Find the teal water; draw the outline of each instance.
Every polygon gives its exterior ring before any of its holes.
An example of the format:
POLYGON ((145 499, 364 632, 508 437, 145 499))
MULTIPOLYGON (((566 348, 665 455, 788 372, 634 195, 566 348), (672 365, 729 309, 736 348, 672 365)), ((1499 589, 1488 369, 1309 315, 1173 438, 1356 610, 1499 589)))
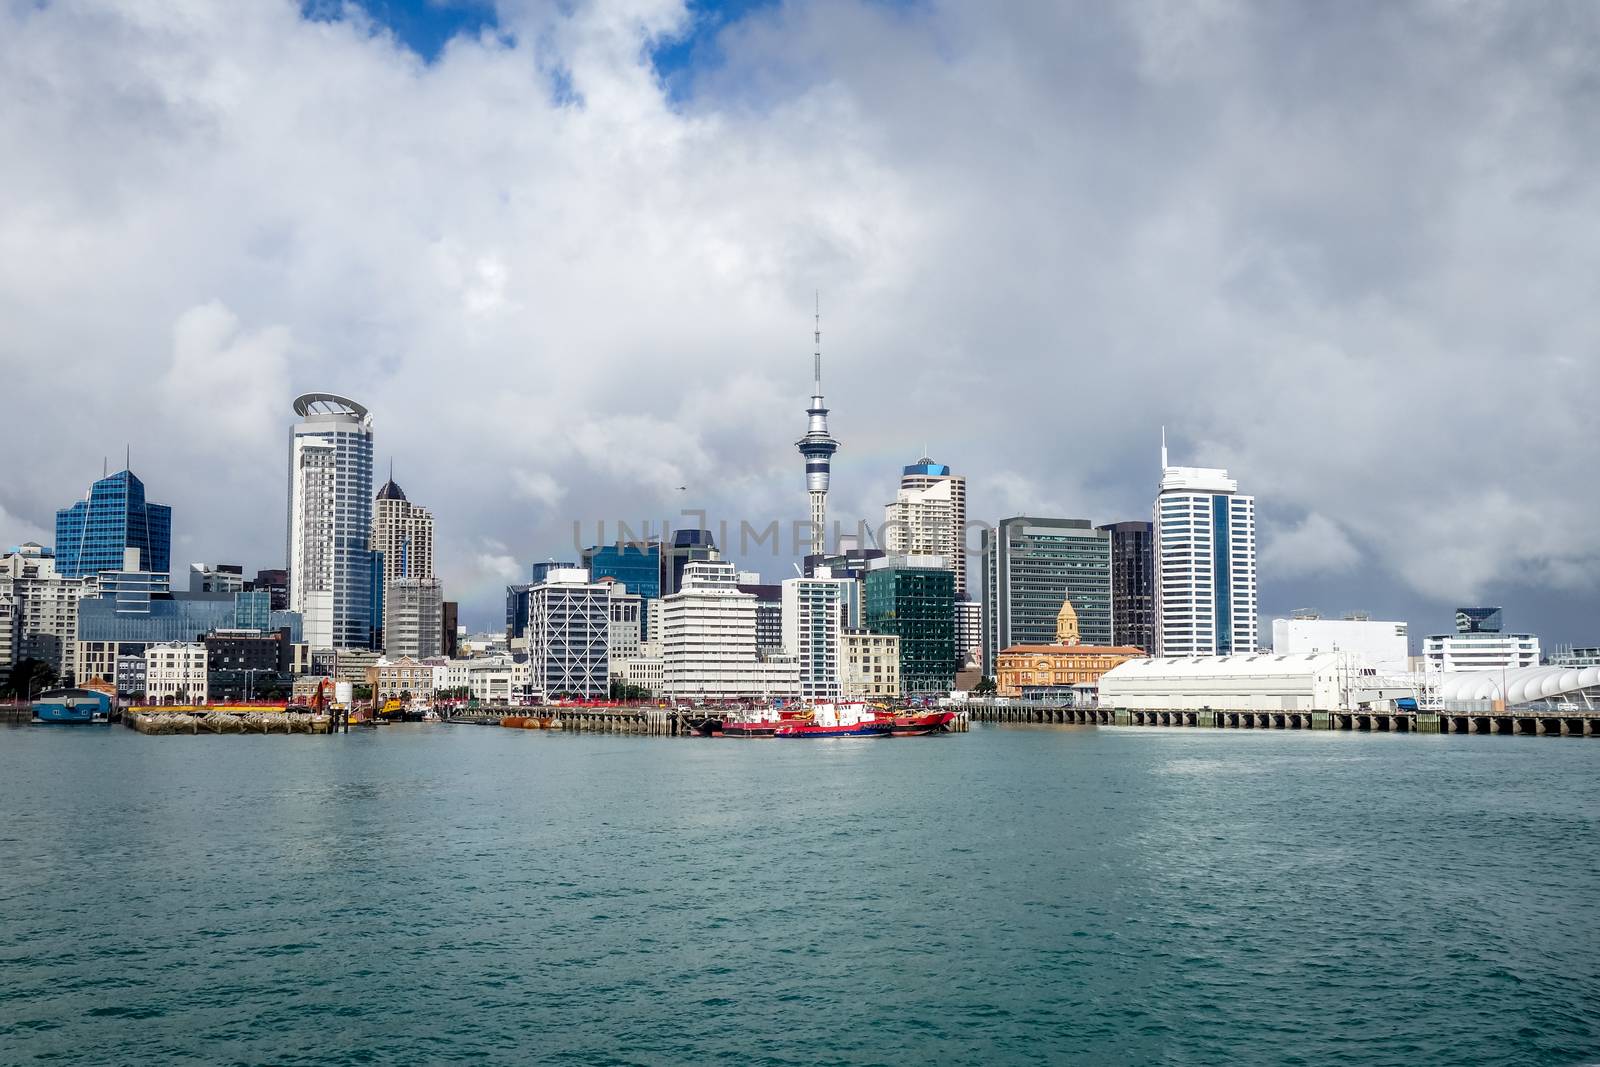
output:
POLYGON ((419 724, 339 737, 143 737, 118 728, 0 730, 0 1063, 1038 1063, 1573 1064, 1600 1060, 1600 742, 1577 739, 993 727, 941 738, 796 743, 596 737, 419 724))

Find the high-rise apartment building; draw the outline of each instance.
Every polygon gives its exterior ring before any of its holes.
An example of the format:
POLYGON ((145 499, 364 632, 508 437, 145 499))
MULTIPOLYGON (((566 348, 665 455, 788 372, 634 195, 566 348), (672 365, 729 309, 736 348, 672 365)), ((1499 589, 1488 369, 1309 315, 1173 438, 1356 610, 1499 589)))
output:
POLYGON ((904 467, 900 487, 895 500, 886 506, 883 546, 889 555, 939 556, 955 576, 956 599, 966 599, 968 594, 965 536, 967 509, 966 477, 951 475, 949 467, 924 456, 915 463, 904 467))
POLYGON ((410 503, 403 490, 393 481, 392 475, 379 490, 373 503, 373 516, 369 549, 382 554, 382 575, 385 588, 393 580, 403 578, 434 578, 434 518, 429 510, 410 503))
POLYGON ((1084 519, 1019 517, 1006 518, 984 532, 982 553, 983 665, 985 675, 995 676, 998 652, 1017 645, 1048 645, 1054 640, 1057 620, 1063 601, 1071 601, 1084 645, 1112 645, 1112 568, 1111 535, 1084 519))
POLYGON ((152 571, 170 573, 171 507, 146 501, 144 484, 127 469, 95 482, 84 499, 56 513, 55 573, 64 578, 91 577, 100 572, 117 570, 123 567, 126 549, 139 549, 143 566, 152 571))
POLYGON ((71 579, 61 576, 56 569, 54 557, 49 550, 30 542, 0 556, 0 603, 10 603, 15 616, 14 632, 11 642, 11 659, 2 666, 26 657, 44 661, 62 674, 73 671, 77 639, 79 602, 82 598, 93 594, 97 587, 96 578, 71 579))
POLYGON ((824 577, 797 577, 784 580, 781 585, 781 612, 784 653, 797 659, 801 698, 815 701, 834 701, 841 697, 841 661, 842 641, 845 631, 859 626, 855 583, 853 579, 824 577))
POLYGON ((303 615, 305 641, 314 648, 368 648, 377 619, 373 618, 375 592, 370 541, 372 529, 372 418, 365 407, 346 398, 327 393, 307 393, 294 400, 294 411, 301 421, 292 427, 289 462, 288 559, 290 609, 303 615))
POLYGON ((737 577, 733 563, 713 558, 687 560, 681 573, 682 589, 663 597, 662 618, 663 694, 671 698, 726 700, 787 698, 799 695, 798 668, 793 658, 781 656, 761 657, 756 646, 756 597, 737 589, 737 577))
POLYGON ((939 557, 889 556, 870 562, 865 577, 865 628, 874 632, 897 635, 900 640, 900 684, 907 695, 930 695, 946 693, 953 688, 958 664, 956 656, 954 575, 939 557))
POLYGON ((527 630, 531 688, 549 697, 600 699, 609 693, 609 650, 611 582, 590 582, 587 571, 576 567, 548 571, 529 591, 529 618, 527 630))
POLYGON ((395 578, 387 583, 384 597, 383 634, 385 655, 391 659, 408 656, 417 660, 441 654, 443 588, 438 578, 395 578))
POLYGON ((1153 523, 1140 521, 1123 521, 1097 527, 1110 535, 1112 601, 1112 645, 1136 648, 1151 652, 1155 649, 1153 523))
POLYGON ((1162 453, 1163 474, 1155 506, 1154 527, 1156 654, 1164 656, 1205 656, 1255 652, 1258 648, 1255 511, 1253 497, 1238 494, 1238 484, 1222 469, 1169 466, 1163 440, 1162 453))

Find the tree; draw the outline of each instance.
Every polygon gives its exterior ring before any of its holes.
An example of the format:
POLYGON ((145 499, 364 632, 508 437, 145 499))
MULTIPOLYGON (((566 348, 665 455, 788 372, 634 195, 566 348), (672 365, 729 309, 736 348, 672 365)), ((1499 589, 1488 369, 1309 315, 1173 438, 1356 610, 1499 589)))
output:
POLYGON ((989 677, 984 677, 975 685, 972 691, 973 695, 982 696, 988 696, 993 695, 997 692, 997 687, 993 678, 989 677))
POLYGON ((25 657, 15 662, 8 672, 4 685, 0 687, 0 695, 26 700, 40 692, 55 685, 59 677, 54 667, 44 660, 31 657, 25 657))

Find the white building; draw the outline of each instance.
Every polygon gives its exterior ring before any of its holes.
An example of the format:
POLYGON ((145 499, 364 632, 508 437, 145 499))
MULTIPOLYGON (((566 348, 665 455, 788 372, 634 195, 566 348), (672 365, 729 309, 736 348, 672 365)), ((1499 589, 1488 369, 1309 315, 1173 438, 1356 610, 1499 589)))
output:
POLYGON ((529 685, 549 698, 562 697, 593 699, 605 697, 609 691, 610 669, 609 646, 611 583, 590 581, 586 569, 550 569, 544 580, 529 589, 529 616, 527 632, 529 651, 529 685))
POLYGON ((205 644, 175 642, 149 645, 145 650, 146 697, 149 702, 157 704, 185 704, 204 705, 208 699, 207 668, 208 659, 205 644))
POLYGON ((1264 653, 1200 657, 1159 657, 1126 661, 1099 678, 1099 703, 1102 708, 1141 710, 1288 711, 1341 710, 1346 706, 1349 687, 1356 682, 1348 658, 1332 653, 1284 655, 1264 653))
POLYGON ((798 665, 801 698, 813 701, 831 701, 839 699, 841 691, 840 662, 841 639, 845 629, 861 625, 855 608, 859 601, 853 579, 828 577, 823 567, 824 576, 788 578, 781 583, 783 647, 785 655, 795 657, 798 665))
POLYGON ((1366 665, 1388 674, 1406 673, 1409 669, 1408 624, 1400 621, 1381 621, 1358 618, 1326 619, 1311 617, 1275 618, 1272 623, 1273 651, 1279 654, 1310 654, 1326 652, 1347 652, 1366 665))
POLYGON ((892 699, 899 697, 901 691, 899 670, 900 656, 900 639, 898 635, 877 633, 859 629, 848 629, 840 637, 840 652, 841 698, 846 700, 875 698, 892 699))
POLYGON ((364 406, 334 394, 310 393, 296 398, 293 411, 302 419, 292 427, 289 476, 288 547, 289 610, 302 613, 304 640, 314 648, 364 648, 372 639, 372 563, 369 545, 372 528, 372 420, 364 406))
POLYGON ((190 565, 189 588, 190 592, 217 592, 236 593, 244 590, 245 579, 241 565, 204 563, 197 562, 190 565))
POLYGON ((1471 632, 1427 636, 1423 643, 1424 670, 1445 673, 1509 670, 1538 666, 1541 654, 1539 640, 1535 635, 1493 632, 1471 632))
POLYGON ((669 698, 721 700, 791 698, 799 695, 799 665, 790 657, 759 657, 756 639, 756 596, 738 590, 733 564, 719 559, 687 561, 679 591, 662 599, 663 694, 669 698))
POLYGON ((1165 656, 1202 656, 1253 653, 1258 649, 1255 510, 1253 497, 1239 495, 1237 483, 1225 470, 1169 466, 1163 434, 1162 457, 1163 475, 1154 511, 1155 621, 1157 654, 1165 656))
POLYGON ((640 658, 644 617, 644 598, 627 591, 625 584, 609 579, 600 579, 609 591, 608 606, 609 619, 608 640, 609 674, 620 677, 623 673, 622 664, 629 660, 640 658))
POLYGON ((407 657, 419 659, 438 655, 441 651, 443 598, 441 582, 436 578, 402 578, 390 579, 385 590, 383 608, 383 639, 385 654, 392 658, 407 657))
POLYGON ((943 557, 946 567, 955 572, 956 600, 961 601, 967 593, 967 573, 965 543, 966 509, 966 481, 964 477, 951 475, 949 466, 934 463, 929 457, 922 457, 916 463, 905 467, 896 499, 886 506, 883 546, 888 555, 934 555, 943 557))
POLYGON ((642 656, 624 661, 614 673, 625 683, 643 690, 653 698, 662 695, 664 675, 664 660, 658 656, 642 656))
POLYGON ((383 553, 383 578, 386 583, 402 578, 434 578, 434 518, 429 510, 410 503, 401 488, 393 482, 392 477, 378 490, 373 506, 373 514, 369 549, 383 553))
POLYGON ((51 552, 30 541, 0 556, 0 603, 10 603, 15 613, 11 658, 0 662, 0 668, 8 669, 14 659, 33 658, 47 662, 61 674, 74 669, 76 648, 79 600, 99 591, 96 578, 69 579, 59 575, 51 552))

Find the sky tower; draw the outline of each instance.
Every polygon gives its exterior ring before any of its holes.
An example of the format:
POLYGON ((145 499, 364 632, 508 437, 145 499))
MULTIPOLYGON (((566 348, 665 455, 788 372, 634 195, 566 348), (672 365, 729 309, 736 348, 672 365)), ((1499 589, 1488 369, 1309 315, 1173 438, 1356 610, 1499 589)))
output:
POLYGON ((808 427, 805 435, 795 445, 804 458, 813 532, 810 554, 821 555, 825 553, 826 507, 830 479, 831 457, 838 450, 839 442, 830 436, 827 425, 827 410, 822 393, 820 341, 820 297, 818 297, 814 329, 814 390, 808 410, 808 427))

